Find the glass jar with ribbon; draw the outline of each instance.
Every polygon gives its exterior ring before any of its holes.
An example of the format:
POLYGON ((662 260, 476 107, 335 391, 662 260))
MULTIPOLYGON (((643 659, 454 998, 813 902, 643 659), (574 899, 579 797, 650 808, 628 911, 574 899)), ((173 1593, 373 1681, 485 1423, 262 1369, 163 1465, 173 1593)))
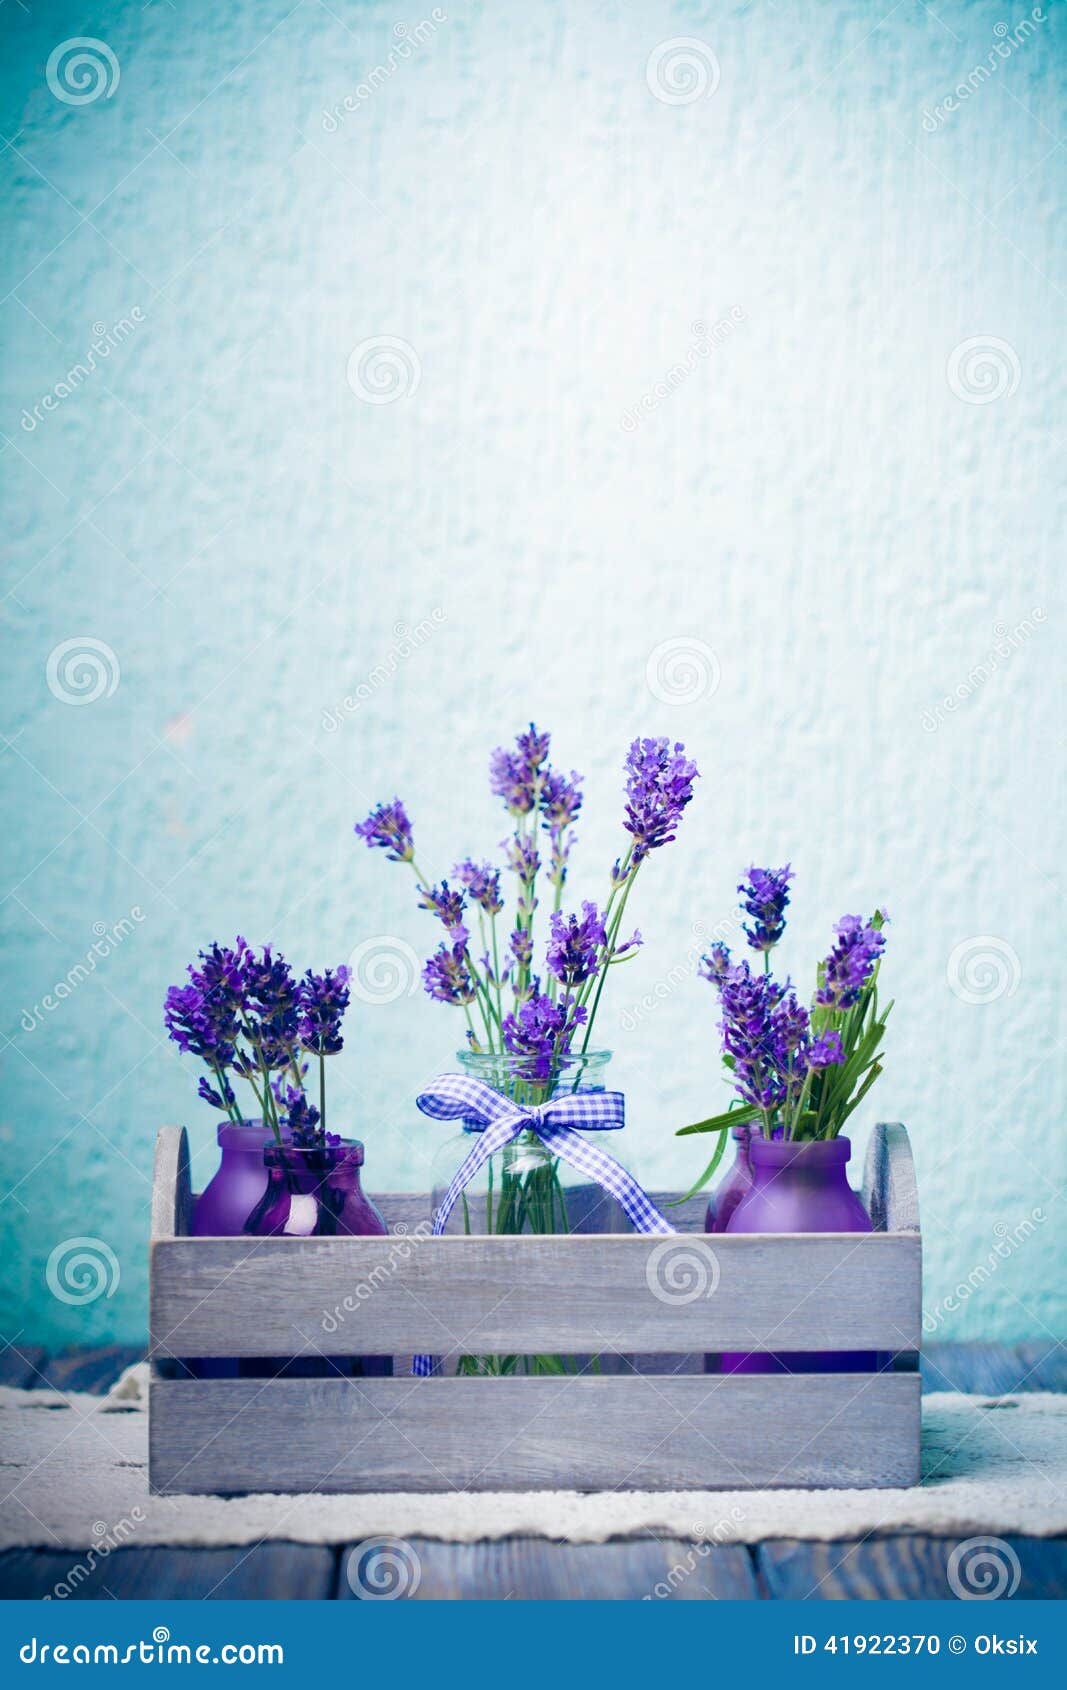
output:
MULTIPOLYGON (((559 1057, 547 1073, 528 1059, 507 1054, 458 1052, 461 1072, 439 1076, 416 1099, 421 1112, 435 1119, 462 1121, 462 1132, 449 1138, 434 1160, 434 1233, 500 1234, 627 1231, 668 1233, 673 1230, 638 1183, 631 1171, 599 1142, 600 1134, 619 1131, 625 1124, 624 1094, 606 1089, 605 1072, 611 1053, 596 1051, 559 1057)), ((456 1357, 457 1373, 571 1373, 597 1366, 574 1356, 456 1357)), ((437 1371, 441 1358, 416 1357, 415 1374, 437 1371)))

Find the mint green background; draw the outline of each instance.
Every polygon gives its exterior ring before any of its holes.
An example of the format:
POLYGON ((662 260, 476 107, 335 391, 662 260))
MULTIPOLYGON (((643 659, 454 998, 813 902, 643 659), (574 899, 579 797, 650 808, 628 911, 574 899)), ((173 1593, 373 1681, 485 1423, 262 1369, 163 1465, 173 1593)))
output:
MULTIPOLYGON (((877 1114, 907 1121, 916 1147, 926 1238, 926 1302, 939 1336, 1015 1338, 1063 1331, 1062 706, 1064 8, 1060 3, 943 124, 922 120, 1022 17, 996 4, 446 4, 447 17, 349 113, 342 104, 388 57, 398 13, 351 0, 192 4, 3 7, 2 449, 6 521, 2 1130, 5 1328, 51 1344, 139 1338, 145 1317, 148 1180, 156 1127, 187 1121, 201 1181, 210 1173, 212 1122, 160 1030, 161 997, 200 943, 240 931, 321 967, 379 939, 401 970, 393 1002, 357 1002, 332 1077, 336 1116, 366 1140, 370 1187, 423 1186, 440 1131, 417 1118, 411 1097, 458 1042, 446 1013, 405 988, 434 935, 400 869, 356 846, 350 828, 379 796, 405 795, 433 871, 504 836, 483 776, 489 749, 532 717, 554 730, 560 763, 586 771, 588 802, 572 892, 599 897, 620 841, 620 762, 634 733, 683 738, 704 773, 677 845, 649 866, 633 905, 648 944, 613 981, 601 1029, 630 1102, 630 1156, 649 1184, 688 1183, 700 1164, 673 1129, 722 1104, 711 993, 691 963, 752 857, 798 869, 786 964, 806 981, 838 915, 885 901, 893 917, 885 980, 896 1001, 887 1072, 857 1125, 861 1142, 877 1114), (83 1234, 105 1242, 121 1266, 115 1293, 80 1308, 55 1299, 45 1281, 50 1252, 83 1234), (122 70, 110 97, 71 107, 46 85, 49 52, 75 35, 104 39, 122 70), (352 348, 378 335, 408 342, 422 367, 417 389, 387 405, 362 402, 345 379, 352 348), (719 86, 684 105, 652 97, 645 69, 657 45, 684 36, 715 52, 719 86), (113 692, 79 708, 49 690, 49 654, 86 636, 111 648, 113 692), (32 428, 24 420, 107 326, 138 308, 144 320, 92 375, 32 428), (984 404, 960 398, 945 374, 958 346, 994 336, 1006 391, 984 404), (33 1009, 123 919, 129 936, 51 1012, 33 1009), (741 310, 737 330, 679 382, 696 323, 710 324, 741 310), (696 655, 672 704, 654 674, 669 641, 696 655), (1029 1216, 1029 1236, 982 1267, 1029 1216), (998 630, 1020 629, 986 672, 998 630)), ((392 995, 363 954, 364 997, 392 995)))

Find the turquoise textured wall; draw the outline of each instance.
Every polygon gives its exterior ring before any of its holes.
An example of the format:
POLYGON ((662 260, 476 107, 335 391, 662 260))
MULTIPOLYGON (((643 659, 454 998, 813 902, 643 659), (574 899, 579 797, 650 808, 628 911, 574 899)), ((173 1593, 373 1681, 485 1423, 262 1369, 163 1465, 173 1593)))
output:
POLYGON ((55 1344, 140 1336, 145 1313, 148 1176, 156 1126, 185 1119, 205 1177, 213 1127, 159 1025, 163 990, 209 937, 273 939, 302 966, 356 958, 358 997, 334 1076, 337 1112, 366 1140, 370 1186, 423 1185, 439 1132, 414 1113, 414 1086, 448 1059, 458 1029, 418 992, 414 967, 435 938, 400 871, 356 846, 351 826, 379 796, 405 795, 434 870, 504 835, 484 782, 488 751, 533 717, 554 731, 559 762, 586 772, 588 801, 572 891, 598 897, 620 841, 620 761, 637 732, 683 738, 704 773, 677 846, 651 866, 634 901, 647 946, 613 981, 603 1029, 631 1103, 631 1155, 648 1183, 686 1182, 700 1165, 672 1129, 722 1103, 711 991, 693 977, 702 939, 731 915, 737 871, 754 858, 798 869, 786 962, 804 980, 839 914, 886 901, 893 919, 885 979, 896 1000, 888 1071, 858 1124, 861 1141, 877 1114, 908 1121, 917 1150, 926 1235, 927 1327, 941 1336, 1039 1337, 1057 1328, 1064 1217, 1061 822, 1065 8, 946 3, 448 4, 419 14, 347 0, 3 7, 2 454, 6 520, 3 892, 3 1300, 8 1331, 55 1344), (107 1249, 104 1293, 83 1302, 49 1289, 48 1262, 82 1236, 107 1249))

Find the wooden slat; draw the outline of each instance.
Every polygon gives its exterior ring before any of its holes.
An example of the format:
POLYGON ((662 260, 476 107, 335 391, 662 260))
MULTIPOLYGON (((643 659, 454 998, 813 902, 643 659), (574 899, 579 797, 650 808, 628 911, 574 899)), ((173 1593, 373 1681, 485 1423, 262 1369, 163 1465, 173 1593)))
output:
POLYGON ((435 1490, 908 1486, 918 1481, 918 1375, 917 1374, 621 1378, 308 1379, 225 1381, 154 1380, 150 1400, 150 1476, 155 1492, 435 1490))
POLYGON ((865 1166, 863 1190, 864 1201, 876 1230, 919 1233, 920 1228, 916 1176, 908 1134, 902 1123, 877 1123, 869 1142, 865 1166))
POLYGON ((189 1233, 192 1215, 192 1195, 190 1182, 188 1137, 185 1128, 172 1126, 161 1128, 157 1136, 151 1206, 151 1236, 153 1240, 185 1236, 189 1233))
MULTIPOLYGON (((647 1539, 599 1544, 556 1543, 533 1537, 514 1537, 500 1541, 453 1544, 415 1537, 398 1546, 393 1564, 407 1594, 414 1600, 490 1600, 742 1600, 759 1598, 750 1554, 743 1546, 647 1539)), ((361 1579, 375 1571, 357 1543, 342 1551, 337 1594, 341 1599, 361 1599, 361 1579)))
POLYGON ((920 1327, 919 1239, 910 1235, 728 1235, 711 1241, 615 1235, 416 1239, 366 1238, 157 1240, 152 1248, 151 1332, 154 1352, 167 1357, 400 1353, 526 1353, 859 1350, 901 1351, 918 1348, 920 1327))
MULTIPOLYGON (((759 1577, 771 1598, 781 1600, 854 1599, 956 1599, 948 1578, 948 1561, 961 1536, 946 1538, 900 1535, 847 1542, 813 1543, 780 1540, 761 1543, 756 1554, 759 1577)), ((1006 1549, 993 1552, 1005 1569, 1004 1601, 1015 1575, 1010 1556, 1016 1557, 1020 1576, 1014 1599, 1062 1599, 1067 1593, 1067 1541, 1012 1537, 998 1540, 1006 1549)), ((1017 1629, 1005 1620, 991 1628, 1010 1635, 1017 1629)), ((863 1630, 898 1631, 911 1628, 891 1624, 863 1630)))
POLYGON ((335 1556, 331 1549, 281 1542, 229 1548, 123 1547, 89 1565, 89 1555, 75 1551, 8 1551, 0 1554, 0 1598, 97 1600, 244 1599, 327 1599, 333 1595, 336 1581, 335 1556))

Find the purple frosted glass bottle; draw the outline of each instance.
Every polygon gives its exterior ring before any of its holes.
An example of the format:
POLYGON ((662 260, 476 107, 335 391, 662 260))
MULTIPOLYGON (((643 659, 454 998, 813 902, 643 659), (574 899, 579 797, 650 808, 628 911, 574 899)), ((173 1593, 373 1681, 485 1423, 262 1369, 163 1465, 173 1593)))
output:
POLYGON ((750 1156, 750 1144, 753 1129, 746 1123, 731 1130, 731 1135, 736 1147, 735 1162, 712 1193, 708 1203, 704 1229, 706 1233, 724 1233, 735 1209, 752 1184, 752 1172, 750 1156))
MULTIPOLYGON (((259 1121, 230 1122, 222 1121, 217 1128, 217 1138, 221 1153, 220 1164, 209 1184, 197 1199, 192 1226, 193 1236, 233 1236, 241 1234, 250 1215, 260 1201, 267 1187, 267 1172, 264 1162, 264 1149, 275 1140, 273 1129, 259 1121)), ((288 1139, 288 1127, 282 1127, 282 1139, 288 1139)))
MULTIPOLYGON (((243 1231, 257 1237, 308 1237, 366 1235, 387 1235, 389 1229, 375 1205, 362 1189, 360 1171, 364 1161, 364 1147, 359 1141, 343 1140, 315 1148, 269 1142, 263 1152, 267 1184, 259 1202, 247 1220, 243 1231)), ((388 1376, 392 1374, 391 1356, 333 1357, 310 1354, 291 1362, 272 1358, 249 1367, 242 1363, 241 1374, 315 1377, 388 1376)))
MULTIPOLYGON (((735 1208, 725 1229, 729 1234, 815 1232, 867 1233, 874 1230, 864 1205, 847 1181, 846 1167, 851 1155, 851 1142, 845 1137, 813 1141, 768 1140, 753 1134, 750 1146, 752 1183, 735 1208)), ((813 1352, 801 1354, 723 1354, 723 1373, 787 1373, 876 1371, 881 1358, 869 1352, 813 1352)), ((783 1286, 783 1295, 790 1295, 796 1288, 783 1286)))

